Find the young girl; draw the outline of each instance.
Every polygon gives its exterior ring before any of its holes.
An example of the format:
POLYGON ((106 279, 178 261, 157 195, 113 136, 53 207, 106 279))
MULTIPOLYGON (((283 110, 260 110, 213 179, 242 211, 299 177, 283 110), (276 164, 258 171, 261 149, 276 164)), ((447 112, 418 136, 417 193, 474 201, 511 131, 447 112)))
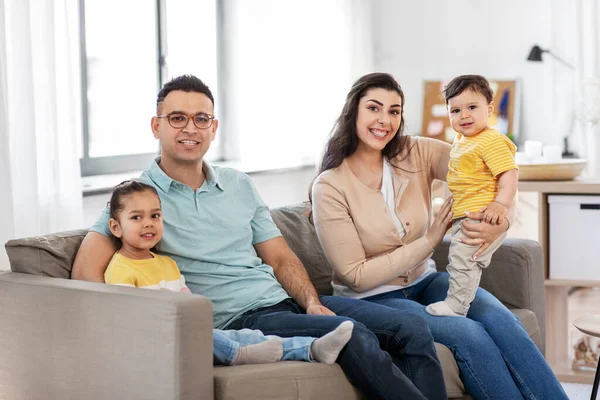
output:
MULTIPOLYGON (((156 254, 153 250, 162 238, 163 230, 162 212, 160 199, 155 188, 142 182, 130 180, 121 183, 114 188, 109 205, 110 213, 109 228, 116 239, 120 241, 121 247, 113 256, 105 273, 105 283, 159 290, 166 290, 184 293, 190 293, 176 263, 169 257, 156 254)), ((354 324, 350 321, 345 321, 334 330, 321 338, 305 337, 282 338, 275 336, 264 336, 261 331, 245 329, 239 330, 213 330, 214 354, 214 364, 229 365, 267 363, 283 360, 315 361, 332 365, 351 336, 354 324)))

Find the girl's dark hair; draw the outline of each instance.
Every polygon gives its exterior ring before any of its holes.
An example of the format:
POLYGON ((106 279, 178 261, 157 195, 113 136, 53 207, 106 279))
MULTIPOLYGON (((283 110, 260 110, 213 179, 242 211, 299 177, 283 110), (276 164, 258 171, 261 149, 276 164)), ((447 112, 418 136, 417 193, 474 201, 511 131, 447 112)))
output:
POLYGON ((486 78, 480 75, 462 75, 453 79, 448 83, 443 91, 446 103, 447 104, 450 99, 458 96, 466 90, 471 90, 476 93, 480 94, 486 98, 488 104, 492 102, 493 98, 493 92, 486 78))
POLYGON ((326 145, 324 154, 320 164, 318 174, 337 167, 342 163, 343 159, 353 154, 357 149, 359 142, 356 126, 356 121, 358 113, 358 107, 360 99, 365 96, 366 92, 372 89, 383 89, 397 92, 401 98, 401 123, 393 139, 386 145, 382 151, 383 156, 390 160, 402 152, 406 143, 406 138, 403 134, 404 128, 404 118, 403 114, 405 99, 404 94, 399 84, 389 73, 372 73, 363 76, 356 81, 347 95, 343 109, 335 124, 330 137, 326 145))
POLYGON ((108 206, 111 218, 118 220, 118 215, 124 209, 123 197, 136 193, 141 193, 146 191, 150 191, 156 195, 160 202, 160 198, 157 191, 153 186, 134 180, 126 180, 114 187, 112 193, 108 206))

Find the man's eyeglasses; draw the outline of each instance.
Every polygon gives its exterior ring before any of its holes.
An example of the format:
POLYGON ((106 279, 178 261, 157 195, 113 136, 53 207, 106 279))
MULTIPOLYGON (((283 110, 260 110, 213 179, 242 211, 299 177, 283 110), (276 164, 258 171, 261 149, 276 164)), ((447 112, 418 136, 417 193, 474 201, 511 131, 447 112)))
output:
POLYGON ((214 115, 203 113, 192 114, 188 115, 177 112, 166 114, 157 115, 157 118, 167 118, 170 125, 174 128, 181 128, 186 127, 190 118, 192 119, 195 126, 200 129, 205 129, 210 127, 215 117, 214 115))

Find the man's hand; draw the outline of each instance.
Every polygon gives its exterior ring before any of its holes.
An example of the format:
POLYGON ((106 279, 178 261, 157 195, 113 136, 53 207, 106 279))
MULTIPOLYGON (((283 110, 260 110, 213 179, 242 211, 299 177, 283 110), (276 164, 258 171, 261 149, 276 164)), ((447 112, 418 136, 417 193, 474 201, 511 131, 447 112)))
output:
POLYGON ((506 215, 508 208, 504 205, 496 201, 492 201, 488 206, 482 208, 480 211, 484 213, 482 222, 484 221, 490 224, 497 225, 501 223, 503 219, 506 215))
POLYGON ((336 314, 321 304, 313 304, 309 306, 308 306, 306 310, 306 314, 311 315, 318 315, 335 316, 336 314))

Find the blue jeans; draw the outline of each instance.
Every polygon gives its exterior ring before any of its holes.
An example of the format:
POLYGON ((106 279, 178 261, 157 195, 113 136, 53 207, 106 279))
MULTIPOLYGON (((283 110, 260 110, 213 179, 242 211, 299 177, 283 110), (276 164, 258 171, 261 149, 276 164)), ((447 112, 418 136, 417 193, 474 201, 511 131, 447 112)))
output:
POLYGON ((228 325, 229 329, 251 328, 282 337, 299 336, 321 337, 335 329, 345 320, 355 321, 351 339, 341 352, 337 361, 350 381, 355 386, 369 399, 427 399, 434 400, 447 398, 441 367, 436 354, 432 336, 422 318, 414 315, 364 301, 332 296, 321 296, 322 304, 335 312, 338 316, 307 315, 303 309, 290 298, 272 306, 250 311, 239 317, 228 325))
MULTIPOLYGON (((213 346, 214 364, 219 365, 231 365, 240 347, 263 342, 278 337, 264 335, 261 331, 257 330, 244 329, 236 330, 223 330, 213 329, 213 346)), ((296 336, 298 337, 283 338, 283 353, 282 360, 297 361, 312 361, 310 354, 310 349, 315 338, 296 336)))
POLYGON ((561 386, 541 353, 530 338, 516 316, 491 294, 483 289, 479 288, 469 310, 466 318, 431 316, 425 310, 425 306, 445 299, 448 289, 449 275, 443 271, 430 275, 412 287, 369 297, 365 300, 421 316, 427 323, 436 342, 443 344, 453 352, 460 371, 460 375, 467 391, 474 399, 541 399, 545 400, 568 399, 561 386))

